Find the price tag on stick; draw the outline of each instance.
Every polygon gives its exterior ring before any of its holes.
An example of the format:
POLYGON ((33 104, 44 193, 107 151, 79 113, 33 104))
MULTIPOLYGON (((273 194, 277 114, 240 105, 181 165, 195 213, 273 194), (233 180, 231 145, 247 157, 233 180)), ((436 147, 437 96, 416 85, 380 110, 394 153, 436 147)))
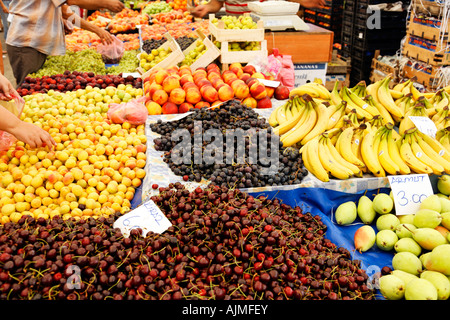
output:
POLYGON ((128 237, 132 229, 138 228, 142 228, 142 236, 146 236, 147 232, 152 231, 160 234, 167 230, 172 224, 171 223, 164 214, 152 200, 149 200, 137 208, 124 215, 120 217, 114 222, 113 227, 115 228, 119 228, 124 236, 128 237))
POLYGON ((396 215, 414 214, 418 211, 421 203, 424 200, 429 196, 433 195, 433 190, 428 174, 412 174, 408 175, 401 175, 387 176, 391 187, 394 200, 396 215))
POLYGON ((410 120, 412 121, 419 131, 433 138, 437 137, 436 136, 437 129, 435 124, 429 117, 417 116, 409 116, 410 120))

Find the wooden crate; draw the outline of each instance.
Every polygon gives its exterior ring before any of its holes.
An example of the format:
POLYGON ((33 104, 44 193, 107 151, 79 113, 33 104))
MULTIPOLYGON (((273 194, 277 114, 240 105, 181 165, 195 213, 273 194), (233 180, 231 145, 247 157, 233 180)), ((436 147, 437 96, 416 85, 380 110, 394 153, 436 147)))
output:
MULTIPOLYGON (((184 59, 184 55, 179 45, 168 32, 164 34, 167 40, 164 44, 159 47, 158 49, 162 48, 166 49, 171 47, 172 52, 163 60, 157 64, 151 69, 146 71, 140 66, 136 70, 142 75, 142 79, 146 79, 153 69, 160 68, 164 69, 173 66, 175 66, 184 59)), ((140 61, 140 52, 137 56, 140 61)))
POLYGON ((444 48, 440 47, 439 43, 429 40, 417 37, 411 35, 407 35, 402 51, 403 55, 416 60, 421 61, 434 66, 444 66, 450 64, 450 49, 448 46, 444 48))
MULTIPOLYGON (((214 43, 199 30, 195 30, 199 40, 203 42, 207 49, 201 56, 190 65, 192 72, 199 68, 205 67, 211 63, 220 56, 221 52, 214 43)), ((196 47, 196 41, 183 51, 183 55, 185 56, 196 47)))
POLYGON ((267 59, 268 54, 267 47, 267 40, 263 40, 261 43, 261 50, 249 51, 228 51, 228 42, 221 42, 221 51, 220 60, 222 64, 228 64, 236 62, 247 63, 259 56, 259 57, 267 59))
POLYGON ((398 60, 395 66, 385 63, 382 62, 377 59, 380 53, 380 50, 376 50, 371 64, 372 72, 377 71, 379 71, 375 73, 382 75, 384 74, 386 76, 390 74, 393 76, 393 80, 397 80, 399 75, 399 62, 398 60))
POLYGON ((437 88, 435 88, 436 78, 438 75, 438 71, 439 67, 433 66, 422 62, 411 60, 413 59, 409 59, 403 66, 401 72, 401 76, 407 79, 411 79, 415 78, 414 82, 418 83, 422 85, 429 90, 433 90, 437 88))
POLYGON ((441 35, 441 30, 442 20, 433 19, 429 18, 421 18, 414 12, 412 12, 409 22, 407 26, 407 33, 411 35, 423 38, 434 41, 438 41, 442 36, 443 42, 448 42, 449 38, 449 25, 446 26, 445 30, 443 30, 441 35))
MULTIPOLYGON (((224 29, 224 22, 219 19, 219 22, 217 26, 212 23, 212 21, 216 16, 213 14, 209 14, 209 30, 210 34, 214 36, 215 40, 222 42, 224 41, 231 42, 254 41, 263 41, 265 32, 263 20, 257 20, 257 29, 224 29)), ((243 16, 250 16, 247 12, 243 16)))
POLYGON ((330 74, 336 75, 340 74, 345 75, 349 73, 350 73, 350 69, 351 67, 350 63, 339 58, 338 58, 337 54, 337 50, 333 50, 332 54, 332 58, 330 62, 328 63, 327 68, 327 75, 332 75, 330 74))
POLYGON ((411 6, 411 11, 413 11, 417 13, 421 13, 427 15, 431 15, 437 17, 441 17, 443 12, 443 5, 439 5, 434 1, 418 0, 413 0, 411 6))

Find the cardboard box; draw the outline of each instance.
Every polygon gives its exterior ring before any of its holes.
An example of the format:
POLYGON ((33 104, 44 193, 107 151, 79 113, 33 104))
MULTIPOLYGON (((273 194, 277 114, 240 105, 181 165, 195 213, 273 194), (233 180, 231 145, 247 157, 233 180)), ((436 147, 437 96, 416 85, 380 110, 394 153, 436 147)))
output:
POLYGON ((295 85, 296 87, 304 84, 308 82, 313 82, 315 78, 321 79, 323 83, 326 83, 327 63, 318 63, 314 64, 294 64, 295 85))
POLYGON ((441 47, 439 43, 434 41, 429 40, 411 35, 407 34, 403 48, 403 55, 416 60, 421 61, 434 66, 441 66, 450 65, 450 46, 441 47))
POLYGON ((426 17, 420 18, 415 12, 411 12, 411 15, 409 23, 407 26, 407 33, 414 36, 434 41, 439 41, 441 37, 444 42, 448 42, 449 38, 449 30, 450 26, 448 23, 444 31, 442 24, 442 20, 430 17, 426 17), (441 35, 441 29, 443 30, 441 35))

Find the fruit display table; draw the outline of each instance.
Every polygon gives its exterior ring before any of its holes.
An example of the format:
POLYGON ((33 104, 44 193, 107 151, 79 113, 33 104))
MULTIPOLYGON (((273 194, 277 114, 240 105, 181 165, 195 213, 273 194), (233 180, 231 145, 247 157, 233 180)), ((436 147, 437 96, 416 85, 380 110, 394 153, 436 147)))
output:
POLYGON ((267 48, 269 53, 271 53, 273 48, 278 48, 281 54, 287 54, 292 56, 292 59, 295 64, 318 63, 331 62, 334 33, 328 30, 312 24, 306 24, 311 28, 307 31, 294 31, 290 32, 282 31, 265 31, 265 39, 267 42, 267 48))

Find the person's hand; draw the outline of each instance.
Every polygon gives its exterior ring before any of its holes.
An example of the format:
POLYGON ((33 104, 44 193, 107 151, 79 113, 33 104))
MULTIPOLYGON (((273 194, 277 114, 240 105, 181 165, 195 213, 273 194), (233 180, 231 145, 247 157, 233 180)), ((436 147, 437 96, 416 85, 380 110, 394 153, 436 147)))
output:
POLYGON ((301 0, 300 2, 301 6, 302 6, 306 8, 317 8, 325 6, 326 4, 325 0, 301 0))
POLYGON ((195 7, 190 10, 191 15, 198 18, 201 18, 205 16, 209 13, 209 10, 207 6, 203 5, 198 5, 200 6, 195 7))
POLYGON ((4 13, 9 14, 9 9, 4 5, 2 5, 2 9, 4 13))
POLYGON ((110 10, 111 11, 115 12, 119 12, 123 10, 125 8, 124 3, 118 0, 105 0, 105 8, 110 10))
POLYGON ((36 148, 40 147, 47 146, 51 149, 57 144, 52 137, 48 132, 37 126, 31 123, 20 121, 19 125, 14 127, 10 133, 19 140, 27 144, 32 148, 36 148))
POLYGON ((8 101, 19 95, 11 83, 4 75, 0 74, 0 100, 3 100, 8 101))
POLYGON ((96 32, 96 33, 100 38, 103 44, 109 44, 113 43, 114 39, 113 35, 107 31, 103 29, 99 28, 98 29, 96 32))

